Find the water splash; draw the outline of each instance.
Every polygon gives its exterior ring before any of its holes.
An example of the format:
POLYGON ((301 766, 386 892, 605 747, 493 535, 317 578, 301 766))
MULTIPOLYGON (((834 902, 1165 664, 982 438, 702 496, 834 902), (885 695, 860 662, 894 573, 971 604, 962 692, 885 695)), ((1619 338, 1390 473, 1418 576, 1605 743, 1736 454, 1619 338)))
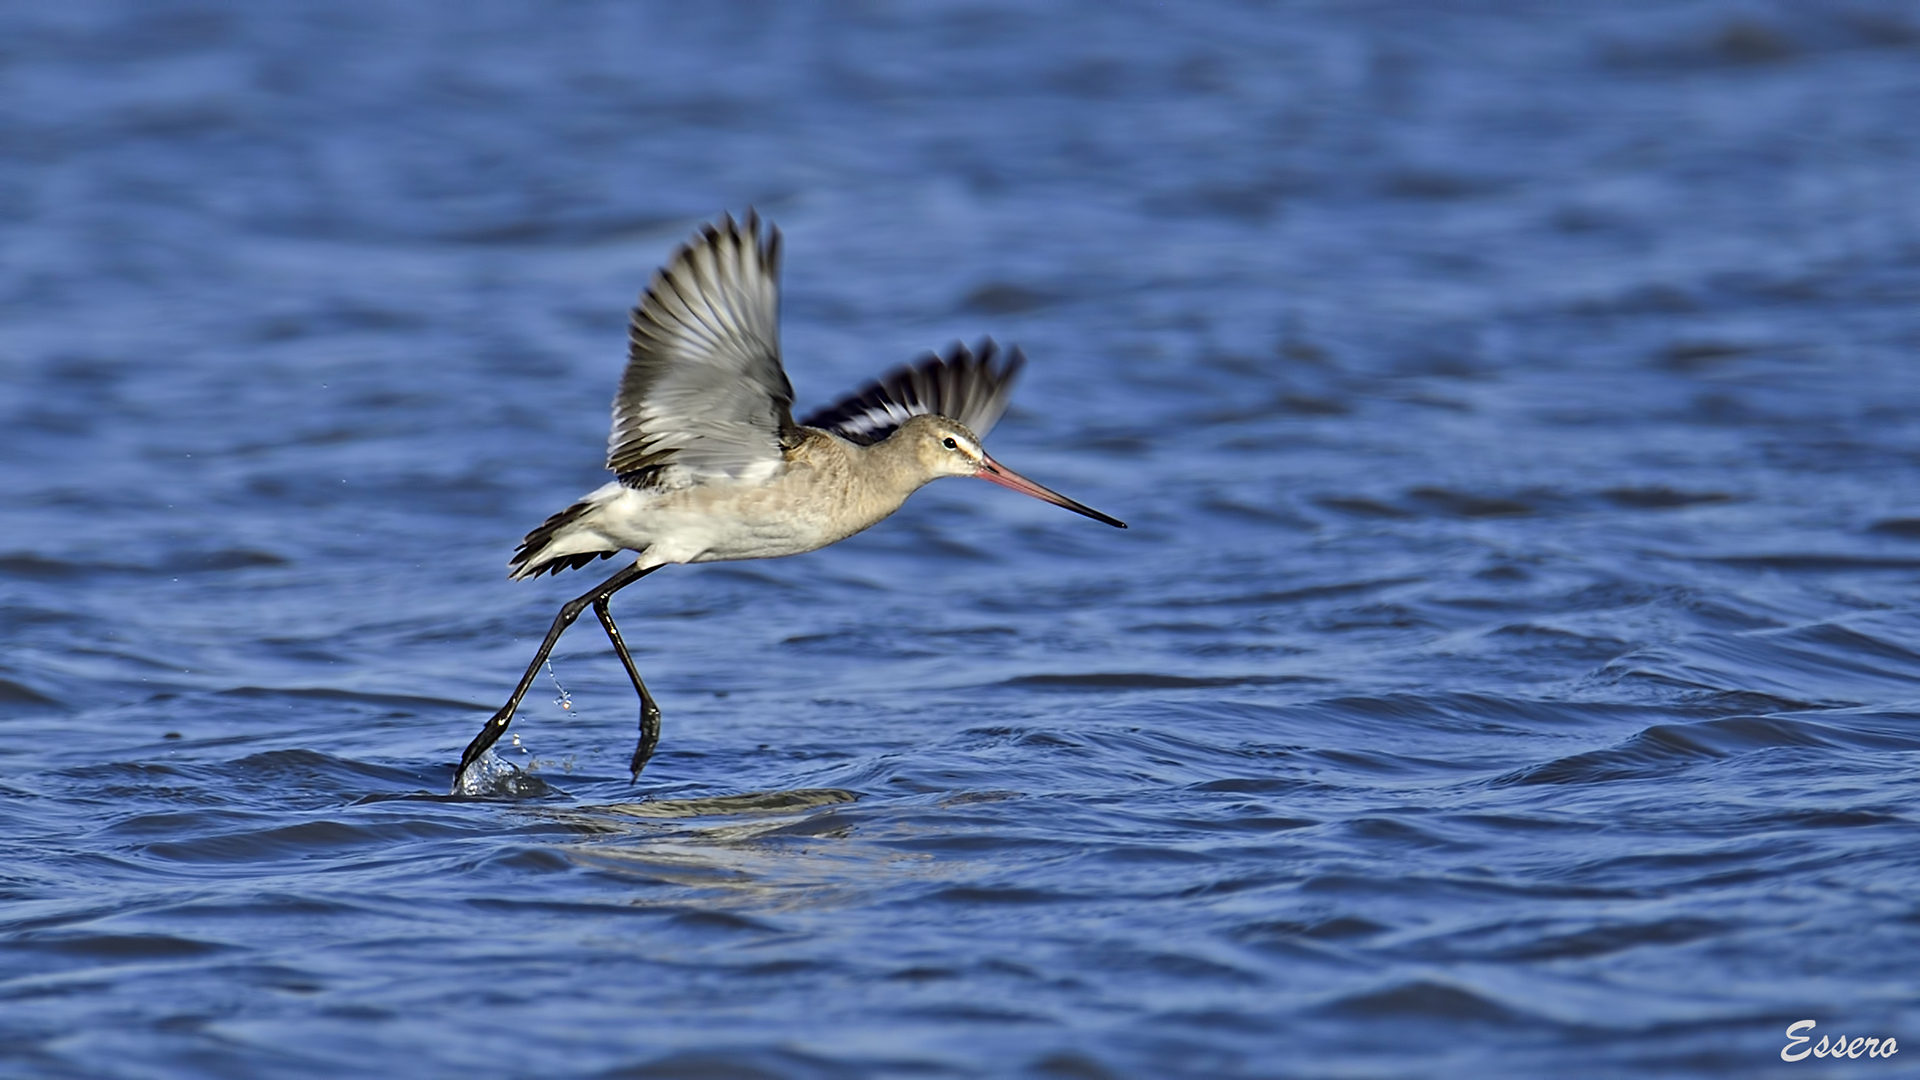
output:
POLYGON ((544 797, 554 793, 554 789, 538 777, 497 756, 492 750, 488 750, 460 773, 458 791, 460 795, 477 798, 502 798, 523 799, 544 797))

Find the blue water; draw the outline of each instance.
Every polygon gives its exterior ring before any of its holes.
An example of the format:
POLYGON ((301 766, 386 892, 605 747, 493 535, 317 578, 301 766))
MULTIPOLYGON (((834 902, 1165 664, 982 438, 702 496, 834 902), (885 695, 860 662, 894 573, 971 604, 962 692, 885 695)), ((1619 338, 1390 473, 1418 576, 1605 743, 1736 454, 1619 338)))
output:
POLYGON ((6 1077, 922 1077, 1895 1076, 1920 1057, 1920 13, 1899 3, 744 4, 68 2, 0 7, 0 1063, 6 1077), (785 356, 804 410, 955 337, 1018 341, 1033 363, 990 448, 1011 466, 1132 524, 1124 533, 981 483, 941 481, 870 533, 793 560, 668 569, 621 594, 614 609, 666 714, 659 757, 628 784, 636 702, 596 627, 567 635, 502 749, 536 796, 446 799, 457 753, 505 696, 557 607, 614 567, 515 585, 505 561, 525 531, 598 483, 627 305, 699 221, 754 205, 786 231, 785 356), (1788 1023, 1901 1041, 1894 1059, 1781 1061, 1788 1023))

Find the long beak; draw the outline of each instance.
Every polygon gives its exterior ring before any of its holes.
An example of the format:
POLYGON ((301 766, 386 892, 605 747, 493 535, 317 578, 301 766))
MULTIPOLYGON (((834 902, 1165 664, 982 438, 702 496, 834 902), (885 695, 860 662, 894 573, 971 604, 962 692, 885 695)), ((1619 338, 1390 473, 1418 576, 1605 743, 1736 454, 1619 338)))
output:
POLYGON ((979 478, 1067 509, 1117 528, 1126 529, 1127 525, 1122 521, 1088 507, 1021 476, 987 456, 983 456, 981 471, 976 474, 979 478))

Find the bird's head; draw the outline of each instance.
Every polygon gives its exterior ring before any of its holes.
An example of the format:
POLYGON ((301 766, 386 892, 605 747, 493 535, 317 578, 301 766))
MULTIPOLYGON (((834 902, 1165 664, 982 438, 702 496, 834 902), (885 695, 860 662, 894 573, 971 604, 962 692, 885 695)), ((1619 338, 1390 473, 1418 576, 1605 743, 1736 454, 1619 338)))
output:
POLYGON ((907 440, 922 471, 929 479, 947 476, 975 476, 983 472, 991 462, 978 437, 960 422, 940 416, 922 415, 913 417, 904 423, 895 437, 907 440))
POLYGON ((908 419, 891 438, 906 440, 923 473, 929 480, 946 476, 977 477, 1070 510, 1119 528, 1127 528, 1123 522, 1085 506, 1023 477, 997 462, 986 452, 978 437, 964 425, 950 418, 932 415, 920 415, 908 419))

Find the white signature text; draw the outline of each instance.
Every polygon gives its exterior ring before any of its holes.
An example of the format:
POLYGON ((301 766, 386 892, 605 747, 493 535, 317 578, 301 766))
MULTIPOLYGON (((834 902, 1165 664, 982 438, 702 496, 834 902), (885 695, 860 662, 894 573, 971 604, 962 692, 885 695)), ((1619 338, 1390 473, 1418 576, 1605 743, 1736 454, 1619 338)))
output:
POLYGON ((1816 1027, 1816 1021, 1810 1019, 1795 1022, 1785 1030, 1789 1040, 1781 1052, 1780 1057, 1787 1062, 1800 1061, 1811 1055, 1818 1058, 1831 1058, 1890 1057, 1898 1052, 1897 1040, 1893 1038, 1856 1038, 1821 1036, 1818 1043, 1808 1046, 1813 1041, 1809 1032, 1816 1027))

